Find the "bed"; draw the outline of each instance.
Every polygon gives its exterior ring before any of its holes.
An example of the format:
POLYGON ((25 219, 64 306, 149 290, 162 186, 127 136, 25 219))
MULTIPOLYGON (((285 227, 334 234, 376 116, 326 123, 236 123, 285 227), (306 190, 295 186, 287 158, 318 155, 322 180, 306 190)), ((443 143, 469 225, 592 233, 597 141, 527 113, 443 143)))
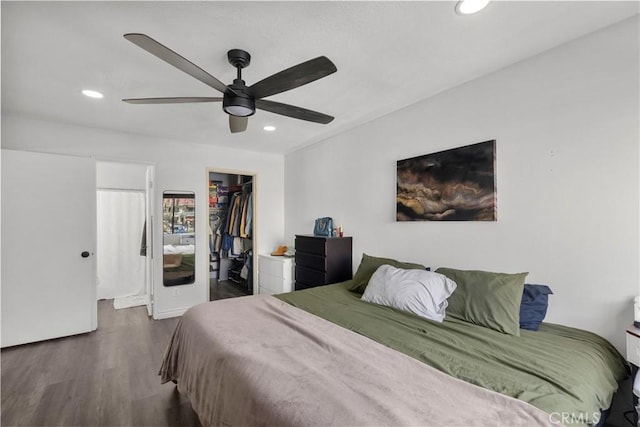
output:
POLYGON ((359 294, 349 291, 351 283, 345 282, 276 296, 258 295, 202 304, 192 308, 180 320, 164 358, 160 373, 163 382, 175 381, 180 392, 188 396, 203 425, 436 425, 440 426, 481 425, 499 426, 594 425, 600 421, 601 410, 609 407, 618 382, 627 375, 627 364, 613 346, 595 334, 563 326, 543 323, 537 332, 523 330, 518 338, 453 318, 437 323, 400 310, 363 302, 359 294))

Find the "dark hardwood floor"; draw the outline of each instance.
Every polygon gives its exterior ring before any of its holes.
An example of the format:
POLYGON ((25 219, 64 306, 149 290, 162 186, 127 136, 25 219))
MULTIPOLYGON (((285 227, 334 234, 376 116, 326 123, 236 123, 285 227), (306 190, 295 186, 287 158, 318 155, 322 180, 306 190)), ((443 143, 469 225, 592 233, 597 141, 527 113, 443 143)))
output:
POLYGON ((1 426, 200 426, 197 416, 192 410, 188 399, 178 393, 174 384, 160 384, 159 370, 162 356, 178 319, 153 320, 147 316, 145 307, 114 310, 112 300, 98 301, 98 330, 91 333, 8 348, 1 350, 1 426))
POLYGON ((238 285, 228 280, 224 280, 210 279, 210 301, 216 300, 236 297, 249 295, 249 292, 238 285))

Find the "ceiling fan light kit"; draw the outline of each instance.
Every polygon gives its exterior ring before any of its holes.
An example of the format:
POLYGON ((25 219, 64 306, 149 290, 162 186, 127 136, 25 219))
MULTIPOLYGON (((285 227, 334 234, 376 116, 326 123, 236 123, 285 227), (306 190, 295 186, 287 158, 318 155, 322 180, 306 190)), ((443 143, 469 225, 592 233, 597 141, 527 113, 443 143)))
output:
POLYGON ((476 13, 485 8, 491 0, 461 0, 456 3, 455 10, 457 14, 464 15, 468 15, 476 13))
POLYGON ((246 96, 229 94, 225 93, 223 100, 223 110, 229 114, 235 116, 244 117, 253 115, 255 112, 255 101, 250 97, 246 96))
POLYGON ((123 35, 126 39, 157 57, 215 89, 223 93, 223 97, 187 97, 123 99, 124 102, 135 104, 158 104, 208 102, 222 102, 223 109, 229 116, 229 128, 232 133, 245 132, 249 117, 255 113, 255 108, 302 120, 323 124, 331 122, 334 118, 325 114, 295 106, 262 99, 266 97, 287 91, 307 84, 336 72, 337 68, 328 58, 321 56, 294 66, 266 78, 248 87, 242 77, 242 69, 250 65, 251 55, 242 49, 230 49, 227 54, 229 63, 237 69, 237 77, 231 85, 226 85, 202 69, 170 49, 144 34, 132 33, 123 35))
POLYGON ((255 103, 250 99, 238 97, 234 97, 232 98, 225 98, 223 102, 223 107, 224 111, 231 115, 241 117, 247 117, 253 115, 255 112, 255 103))

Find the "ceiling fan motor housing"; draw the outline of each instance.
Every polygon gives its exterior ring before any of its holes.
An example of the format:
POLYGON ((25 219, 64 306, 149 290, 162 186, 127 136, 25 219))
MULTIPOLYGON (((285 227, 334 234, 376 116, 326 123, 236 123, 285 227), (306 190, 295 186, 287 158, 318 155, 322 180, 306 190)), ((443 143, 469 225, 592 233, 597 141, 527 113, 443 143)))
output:
POLYGON ((235 79, 233 84, 227 87, 233 91, 229 90, 225 91, 223 99, 223 110, 230 115, 244 117, 253 115, 255 112, 255 101, 253 97, 246 93, 247 88, 244 81, 240 79, 235 79))

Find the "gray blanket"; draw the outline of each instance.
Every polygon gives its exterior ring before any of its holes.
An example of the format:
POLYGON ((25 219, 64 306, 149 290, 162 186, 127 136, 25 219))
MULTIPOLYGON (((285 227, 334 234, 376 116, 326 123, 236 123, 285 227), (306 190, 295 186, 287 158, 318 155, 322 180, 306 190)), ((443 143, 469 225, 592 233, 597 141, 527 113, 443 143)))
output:
POLYGON ((390 348, 266 295, 257 295, 202 304, 192 308, 184 314, 177 326, 164 358, 160 373, 163 382, 177 381, 179 391, 188 396, 203 425, 354 426, 408 425, 431 426, 556 426, 546 413, 522 401, 458 380, 390 348))

